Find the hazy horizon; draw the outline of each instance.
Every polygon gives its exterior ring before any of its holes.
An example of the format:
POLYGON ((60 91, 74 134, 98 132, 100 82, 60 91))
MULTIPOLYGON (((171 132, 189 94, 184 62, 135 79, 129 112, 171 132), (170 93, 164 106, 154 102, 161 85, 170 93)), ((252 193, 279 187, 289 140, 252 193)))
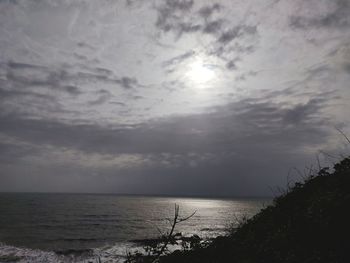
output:
POLYGON ((0 192, 0 194, 41 194, 46 195, 44 194, 71 195, 107 195, 125 197, 153 197, 172 198, 207 199, 213 199, 211 200, 220 199, 268 199, 270 200, 277 196, 277 189, 276 192, 269 195, 261 196, 248 196, 240 195, 242 196, 226 195, 219 195, 221 194, 213 195, 205 195, 177 194, 169 194, 163 193, 156 194, 152 194, 134 193, 136 194, 128 193, 124 193, 102 192, 24 192, 8 191, 4 191, 0 192))

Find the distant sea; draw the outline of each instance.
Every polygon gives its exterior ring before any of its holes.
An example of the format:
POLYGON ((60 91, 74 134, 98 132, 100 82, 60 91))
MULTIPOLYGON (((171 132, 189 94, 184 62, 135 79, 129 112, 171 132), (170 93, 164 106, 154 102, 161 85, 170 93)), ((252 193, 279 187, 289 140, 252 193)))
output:
POLYGON ((237 220, 245 216, 249 217, 255 214, 262 208, 270 203, 270 199, 249 198, 231 199, 188 198, 170 197, 126 196, 103 194, 66 194, 0 193, 0 262, 2 257, 12 255, 23 259, 17 262, 94 262, 98 255, 104 262, 120 262, 126 252, 136 250, 140 244, 137 240, 159 237, 158 227, 166 232, 169 224, 167 220, 173 218, 175 202, 180 206, 180 216, 186 216, 196 211, 195 216, 177 226, 177 232, 181 232, 185 235, 196 234, 203 238, 210 238, 224 234, 229 225, 237 224, 237 220))

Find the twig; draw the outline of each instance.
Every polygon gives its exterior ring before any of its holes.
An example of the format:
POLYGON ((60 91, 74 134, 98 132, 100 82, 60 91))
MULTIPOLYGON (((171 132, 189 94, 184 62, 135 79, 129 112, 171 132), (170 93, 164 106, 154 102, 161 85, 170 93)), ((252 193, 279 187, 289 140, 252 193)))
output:
POLYGON ((334 128, 344 137, 346 141, 350 144, 350 140, 344 132, 340 129, 336 127, 334 128))
POLYGON ((166 238, 164 243, 160 250, 158 252, 156 257, 153 261, 153 263, 157 262, 166 249, 171 239, 172 239, 175 228, 175 226, 179 223, 183 222, 189 219, 195 215, 196 211, 192 213, 192 214, 188 216, 183 218, 179 218, 179 205, 175 204, 174 218, 172 224, 171 229, 167 237, 166 238))

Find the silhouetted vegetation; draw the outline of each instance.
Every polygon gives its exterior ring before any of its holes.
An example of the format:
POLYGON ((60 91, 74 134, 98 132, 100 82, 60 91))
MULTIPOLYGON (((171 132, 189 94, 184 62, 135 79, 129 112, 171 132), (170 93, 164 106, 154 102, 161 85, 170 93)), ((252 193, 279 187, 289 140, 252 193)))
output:
POLYGON ((171 224, 170 230, 166 233, 162 233, 160 229, 157 230, 160 232, 160 237, 155 239, 142 240, 141 242, 144 244, 144 253, 137 251, 133 253, 128 253, 125 263, 141 262, 159 262, 161 257, 170 253, 169 248, 170 245, 177 246, 181 246, 183 251, 196 248, 201 246, 202 240, 196 235, 189 237, 185 237, 180 233, 175 233, 175 227, 179 224, 183 222, 188 220, 195 215, 196 212, 194 212, 190 215, 186 217, 180 217, 179 213, 180 209, 179 205, 175 204, 174 217, 172 221, 168 220, 171 224))
POLYGON ((17 256, 13 255, 2 255, 4 256, 0 256, 0 262, 4 263, 9 262, 11 263, 16 262, 21 260, 21 258, 17 256))
POLYGON ((204 243, 197 240, 196 245, 189 248, 179 249, 169 254, 159 253, 156 257, 149 257, 140 254, 128 259, 128 262, 153 262, 172 263, 176 262, 201 263, 210 262, 269 263, 299 263, 303 262, 312 263, 316 262, 339 263, 350 262, 350 225, 350 156, 337 163, 332 169, 327 167, 320 169, 317 173, 311 174, 302 182, 296 183, 282 194, 274 199, 273 204, 265 208, 253 217, 244 221, 236 229, 232 228, 229 235, 216 238, 209 243, 204 243))

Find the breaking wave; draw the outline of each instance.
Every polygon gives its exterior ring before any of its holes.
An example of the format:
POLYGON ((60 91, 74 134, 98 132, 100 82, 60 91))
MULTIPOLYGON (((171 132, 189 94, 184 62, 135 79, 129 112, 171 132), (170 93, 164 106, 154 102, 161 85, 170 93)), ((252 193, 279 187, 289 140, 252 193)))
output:
POLYGON ((50 251, 45 251, 37 249, 24 248, 12 246, 0 243, 0 262, 7 261, 5 262, 28 263, 94 263, 103 262, 116 263, 120 263, 124 261, 126 253, 138 249, 135 244, 129 243, 119 243, 113 246, 106 247, 93 249, 72 250, 50 251))

